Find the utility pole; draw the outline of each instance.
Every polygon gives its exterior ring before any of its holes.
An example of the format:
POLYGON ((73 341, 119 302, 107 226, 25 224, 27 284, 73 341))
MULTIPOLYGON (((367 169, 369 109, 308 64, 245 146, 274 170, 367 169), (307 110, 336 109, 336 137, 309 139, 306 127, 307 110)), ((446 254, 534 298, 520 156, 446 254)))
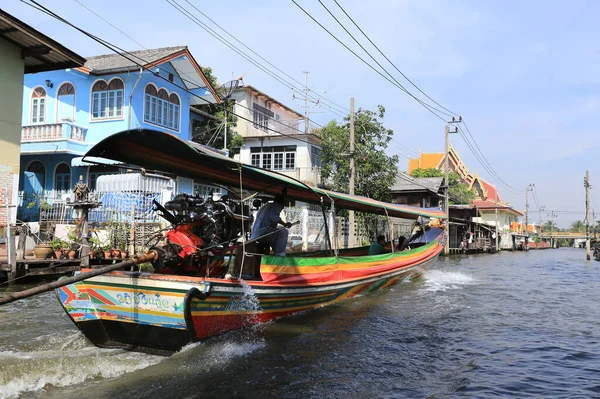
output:
POLYGON ((301 73, 305 74, 305 83, 304 94, 304 98, 298 98, 294 93, 293 98, 302 100, 304 103, 304 105, 300 107, 304 109, 305 135, 309 133, 309 108, 312 106, 308 103, 316 104, 315 105, 319 104, 319 100, 315 101, 311 100, 308 96, 310 89, 308 86, 308 79, 309 71, 304 71, 301 73))
POLYGON ((552 248, 554 248, 553 226, 554 222, 553 221, 556 216, 557 216, 554 211, 550 211, 551 213, 547 215, 550 217, 550 223, 551 221, 550 228, 550 243, 552 248))
MULTIPOLYGON (((350 195, 354 195, 355 189, 355 136, 354 125, 354 99, 352 96, 350 99, 350 170, 349 193, 350 195)), ((348 233, 349 235, 348 244, 351 249, 355 246, 355 214, 353 210, 349 210, 349 218, 348 233)))
MULTIPOLYGON (((449 255, 450 223, 449 212, 449 133, 458 133, 458 128, 455 129, 455 131, 451 132, 447 124, 445 127, 445 142, 444 165, 445 206, 444 210, 446 214, 446 236, 444 253, 446 256, 449 255)), ((462 118, 461 116, 457 122, 453 116, 452 121, 448 122, 448 124, 462 122, 462 118)))
POLYGON ((545 206, 541 206, 538 211, 539 213, 539 224, 540 232, 539 234, 540 238, 540 242, 542 242, 542 212, 545 208, 545 206))
POLYGON ((499 222, 498 217, 498 194, 496 189, 495 208, 495 219, 496 217, 495 226, 495 250, 496 254, 499 250, 498 233, 498 226, 499 222))
POLYGON ((595 210, 596 209, 592 210, 592 225, 591 223, 592 228, 592 232, 594 240, 596 240, 596 227, 595 214, 595 210))
POLYGON ((223 150, 227 150, 227 135, 228 131, 227 118, 227 100, 225 100, 223 106, 224 104, 223 110, 224 108, 224 117, 223 121, 224 131, 224 143, 223 150))
POLYGON ((533 190, 533 184, 529 184, 526 188, 526 210, 525 215, 526 219, 525 228, 525 246, 524 250, 527 251, 528 249, 529 236, 528 223, 528 211, 529 207, 528 198, 528 194, 530 190, 533 190))
POLYGON ((586 170, 586 175, 584 181, 584 185, 586 192, 586 260, 591 260, 590 245, 590 233, 589 229, 590 213, 589 188, 590 188, 589 177, 589 170, 586 170))

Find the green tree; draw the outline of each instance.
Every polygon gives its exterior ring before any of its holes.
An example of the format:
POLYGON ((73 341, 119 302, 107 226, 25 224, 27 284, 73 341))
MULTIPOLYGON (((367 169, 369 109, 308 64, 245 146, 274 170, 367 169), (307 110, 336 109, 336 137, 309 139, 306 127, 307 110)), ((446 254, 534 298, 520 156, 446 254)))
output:
POLYGON ((578 232, 580 233, 585 232, 586 228, 586 226, 583 221, 579 220, 577 220, 571 224, 570 229, 573 232, 578 232))
POLYGON ((412 171, 411 171, 410 175, 416 178, 438 177, 443 177, 444 173, 440 170, 436 168, 417 168, 412 171))
MULTIPOLYGON (((449 202, 452 204, 470 204, 476 196, 473 191, 469 189, 468 185, 462 181, 459 175, 453 171, 449 171, 449 202)), ((426 168, 428 169, 418 168, 411 171, 410 175, 416 178, 439 177, 443 177, 444 173, 440 170, 436 168, 426 168)))
POLYGON ((449 202, 452 204, 469 204, 473 201, 475 197, 475 193, 471 190, 470 190, 468 185, 462 181, 459 175, 456 172, 452 171, 449 174, 449 202))
POLYGON ((552 220, 547 220, 543 225, 543 231, 546 232, 554 231, 558 231, 558 227, 554 221, 552 220))
MULTIPOLYGON (((356 170, 355 187, 355 194, 379 200, 390 201, 390 189, 394 182, 398 173, 397 164, 399 160, 398 155, 390 156, 386 155, 385 150, 393 136, 393 131, 384 127, 382 120, 385 114, 385 108, 379 104, 377 112, 360 109, 355 113, 355 166, 356 170)), ((345 117, 343 125, 333 120, 317 132, 322 137, 321 148, 321 158, 322 162, 321 175, 322 181, 326 183, 335 191, 348 193, 350 172, 349 165, 349 117, 345 117)))
POLYGON ((235 103, 233 100, 229 100, 222 98, 225 94, 223 88, 219 86, 216 78, 213 74, 212 69, 208 67, 203 67, 202 69, 206 77, 222 99, 222 104, 200 104, 193 107, 212 116, 218 120, 205 117, 203 121, 192 120, 192 141, 205 145, 220 149, 224 148, 224 134, 225 128, 227 133, 227 148, 232 155, 243 143, 242 137, 233 130, 237 123, 237 118, 233 112, 235 103), (227 111, 227 123, 225 127, 223 122, 225 118, 225 108, 227 111))

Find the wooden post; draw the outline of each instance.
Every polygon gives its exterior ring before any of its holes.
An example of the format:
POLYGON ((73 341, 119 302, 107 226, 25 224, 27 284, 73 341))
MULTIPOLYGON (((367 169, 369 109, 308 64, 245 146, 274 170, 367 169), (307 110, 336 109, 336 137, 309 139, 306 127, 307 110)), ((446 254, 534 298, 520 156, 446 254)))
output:
POLYGON ((586 260, 591 260, 590 235, 589 223, 590 219, 590 209, 589 190, 590 186, 589 179, 589 170, 586 170, 586 174, 584 184, 586 192, 586 260))
POLYGON ((19 226, 17 229, 19 237, 17 246, 16 255, 16 259, 19 260, 25 259, 24 258, 26 246, 26 228, 23 226, 19 226))
MULTIPOLYGON (((349 167, 350 169, 349 192, 350 196, 355 194, 355 144, 354 117, 354 98, 351 96, 350 103, 350 113, 349 117, 350 127, 350 138, 349 136, 350 144, 350 163, 349 167)), ((347 247, 353 248, 356 246, 355 233, 355 214, 353 210, 348 211, 348 243, 347 247)))
MULTIPOLYGON (((449 157, 449 127, 447 124, 445 127, 445 141, 444 164, 444 170, 445 202, 444 209, 446 216, 446 221, 448 228, 450 223, 449 214, 449 157)), ((449 227, 446 233, 446 237, 444 251, 444 255, 449 255, 449 227)))
MULTIPOLYGON (((16 253, 15 240, 8 234, 9 238, 7 243, 8 257, 8 262, 11 268, 9 278, 9 283, 10 285, 14 284, 14 279, 18 278, 18 266, 16 258, 16 253)), ((10 225, 8 225, 6 229, 10 229, 10 225)))
POLYGON ((80 210, 81 214, 81 226, 80 224, 81 232, 81 244, 80 263, 82 267, 89 267, 90 263, 90 258, 91 254, 88 237, 89 233, 89 229, 88 214, 89 208, 84 206, 80 207, 74 207, 80 210))
POLYGON ((132 257, 135 253, 135 205, 132 205, 131 214, 131 219, 130 240, 129 253, 132 257))

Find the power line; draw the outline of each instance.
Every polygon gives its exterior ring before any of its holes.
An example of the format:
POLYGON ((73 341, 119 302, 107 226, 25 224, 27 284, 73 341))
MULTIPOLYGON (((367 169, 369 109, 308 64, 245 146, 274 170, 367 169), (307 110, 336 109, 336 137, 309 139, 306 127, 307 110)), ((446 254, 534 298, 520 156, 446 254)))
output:
POLYGON ((100 19, 111 26, 122 34, 141 47, 145 49, 147 49, 147 48, 143 46, 143 45, 113 24, 88 7, 82 3, 78 0, 72 0, 77 3, 82 7, 86 9, 90 12, 95 15, 100 19))
POLYGON ((470 131, 463 117, 462 121, 465 128, 467 132, 480 154, 484 161, 488 166, 489 170, 491 170, 490 174, 491 172, 495 176, 497 180, 502 182, 504 186, 509 188, 516 193, 521 193, 525 190, 515 188, 502 179, 489 162, 478 145, 476 141, 470 131))
MULTIPOLYGON (((189 5, 201 14, 220 29, 251 52, 281 73, 298 84, 302 86, 302 83, 279 68, 260 55, 238 39, 225 29, 223 28, 188 0, 185 0, 189 5)), ((343 112, 347 112, 347 108, 340 105, 330 100, 324 96, 317 92, 312 91, 315 95, 335 106, 342 110, 343 112)))
MULTIPOLYGON (((323 3, 319 0, 321 4, 336 21, 361 48, 372 59, 376 62, 378 66, 384 70, 396 83, 393 82, 361 57, 326 28, 294 0, 291 1, 318 25, 356 57, 393 85, 399 88, 415 100, 438 118, 446 122, 446 120, 437 113, 449 116, 453 115, 442 111, 424 102, 412 94, 397 81, 359 42, 343 25, 323 3)), ((480 156, 474 148, 464 134, 463 137, 473 153, 485 169, 503 185, 507 190, 518 193, 523 191, 514 188, 506 183, 495 171, 491 166, 487 166, 489 163, 481 151, 480 156)), ((472 137, 474 144, 477 142, 472 137)), ((355 25, 357 24, 353 21, 355 25)))
MULTIPOLYGON (((126 33, 110 22, 88 7, 79 2, 79 0, 73 0, 89 11, 121 33, 136 43, 143 48, 147 50, 148 48, 138 42, 126 33)), ((287 128, 298 131, 300 134, 302 131, 286 124, 282 121, 270 118, 270 120, 287 128)), ((246 109, 252 113, 257 112, 263 115, 267 115, 261 112, 250 108, 239 103, 235 105, 246 109)), ((179 78, 185 83, 190 83, 195 84, 190 80, 186 79, 180 75, 179 78)), ((147 64, 149 63, 142 58, 134 54, 128 53, 131 55, 147 64)), ((310 122, 321 127, 322 126, 313 121, 310 122)), ((158 65, 157 69, 165 71, 158 65)))
POLYGON ((408 94, 412 97, 417 101, 430 112, 439 119, 445 122, 445 119, 432 110, 430 105, 426 104, 418 99, 404 88, 394 82, 382 73, 361 57, 338 38, 326 28, 310 14, 299 5, 295 0, 290 0, 317 24, 338 42, 366 65, 390 83, 408 94))
POLYGON ((379 52, 401 75, 410 83, 420 92, 426 97, 434 103, 443 109, 451 114, 458 116, 458 114, 446 108, 437 102, 429 96, 422 90, 410 79, 389 59, 369 37, 358 25, 354 20, 336 0, 333 0, 336 4, 354 25, 367 39, 379 52))
MULTIPOLYGON (((82 29, 43 6, 34 0, 28 0, 35 5, 33 5, 24 0, 20 0, 24 3, 39 11, 43 12, 52 17, 68 25, 119 55, 146 71, 153 73, 156 77, 168 82, 186 92, 211 105, 210 101, 194 93, 187 88, 170 81, 166 78, 154 72, 148 68, 126 56, 126 54, 141 60, 147 64, 149 63, 140 57, 129 52, 113 44, 82 29)), ((289 135, 280 132, 280 131, 267 127, 265 129, 289 138, 308 144, 312 144, 311 142, 289 135)), ((232 113, 234 115, 249 122, 253 122, 253 120, 244 117, 238 114, 232 113)), ((225 109, 224 105, 220 106, 225 109)))
MULTIPOLYGON (((175 0, 166 0, 166 2, 198 26, 242 57, 255 66, 291 90, 299 94, 305 94, 300 90, 291 83, 278 75, 249 55, 247 54, 207 25, 203 22, 185 7, 180 4, 175 0)), ((329 105, 326 109, 339 116, 346 116, 329 105)))

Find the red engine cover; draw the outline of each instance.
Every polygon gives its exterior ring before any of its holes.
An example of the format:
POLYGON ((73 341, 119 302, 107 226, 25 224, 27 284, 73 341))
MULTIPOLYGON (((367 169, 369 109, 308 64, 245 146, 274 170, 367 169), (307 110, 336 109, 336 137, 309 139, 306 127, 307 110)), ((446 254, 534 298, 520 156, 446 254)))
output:
POLYGON ((173 230, 168 231, 165 236, 172 242, 182 247, 182 249, 179 254, 184 262, 187 257, 195 252, 204 245, 204 241, 199 237, 193 234, 192 230, 193 226, 189 224, 184 225, 179 225, 173 230))

